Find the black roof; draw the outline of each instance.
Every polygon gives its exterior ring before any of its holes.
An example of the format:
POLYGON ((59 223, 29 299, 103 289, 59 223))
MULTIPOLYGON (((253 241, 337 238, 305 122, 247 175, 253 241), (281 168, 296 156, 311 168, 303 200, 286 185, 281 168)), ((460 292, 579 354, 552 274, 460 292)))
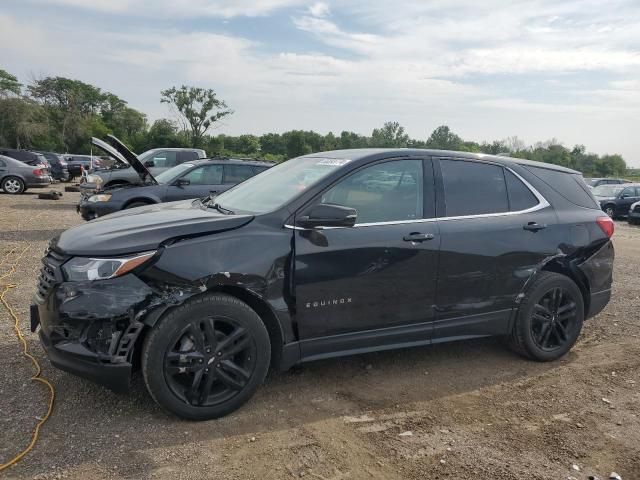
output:
POLYGON ((552 164, 511 157, 476 153, 443 150, 429 149, 397 148, 366 148, 364 149, 356 149, 338 150, 323 152, 318 152, 306 155, 305 157, 314 157, 357 160, 372 156, 394 156, 429 155, 433 156, 463 158, 482 161, 488 161, 503 164, 515 164, 548 169, 566 173, 581 174, 581 172, 564 167, 552 164))

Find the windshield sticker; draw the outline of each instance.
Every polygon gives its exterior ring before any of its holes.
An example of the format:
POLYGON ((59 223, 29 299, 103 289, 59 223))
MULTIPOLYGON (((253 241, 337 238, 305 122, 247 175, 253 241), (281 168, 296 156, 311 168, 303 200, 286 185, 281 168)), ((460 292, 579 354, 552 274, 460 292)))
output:
POLYGON ((318 165, 337 166, 341 166, 345 165, 351 161, 350 159, 323 159, 316 164, 318 165))

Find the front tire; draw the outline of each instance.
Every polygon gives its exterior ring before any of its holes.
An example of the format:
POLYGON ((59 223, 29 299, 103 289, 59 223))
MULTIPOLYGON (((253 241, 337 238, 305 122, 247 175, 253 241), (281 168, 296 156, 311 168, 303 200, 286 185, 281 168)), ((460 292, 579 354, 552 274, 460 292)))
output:
POLYGON ((24 181, 18 177, 10 176, 3 179, 2 182, 1 187, 4 192, 8 194, 21 194, 26 190, 26 186, 24 181))
POLYGON ((523 356, 538 361, 551 361, 562 357, 570 350, 575 343, 581 331, 584 319, 584 304, 582 294, 577 285, 568 277, 557 273, 542 271, 537 277, 527 291, 520 304, 509 340, 511 348, 523 356))
POLYGON ((248 305, 234 297, 224 294, 209 294, 192 299, 169 313, 154 326, 145 339, 142 352, 142 371, 148 391, 156 402, 171 413, 189 420, 205 420, 217 418, 233 412, 250 399, 265 378, 269 367, 271 351, 269 336, 261 319, 248 305))

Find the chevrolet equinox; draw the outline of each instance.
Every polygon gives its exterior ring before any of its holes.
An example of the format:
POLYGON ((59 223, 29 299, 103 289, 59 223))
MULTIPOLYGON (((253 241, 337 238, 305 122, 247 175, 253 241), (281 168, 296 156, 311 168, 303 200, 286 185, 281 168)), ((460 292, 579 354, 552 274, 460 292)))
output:
MULTIPOLYGON (((614 251, 612 244, 613 222, 603 213, 578 172, 558 166, 511 158, 446 151, 410 149, 366 149, 315 153, 284 162, 219 195, 126 210, 69 229, 52 240, 44 258, 31 313, 31 329, 36 330, 53 365, 120 391, 127 390, 132 370, 140 368, 149 393, 165 409, 187 419, 211 419, 231 413, 247 401, 263 381, 270 366, 284 370, 296 364, 324 358, 489 336, 502 336, 517 353, 537 361, 552 361, 566 354, 576 342, 585 320, 601 311, 610 300, 614 251)), ((145 167, 113 136, 109 145, 96 139, 111 156, 121 154, 141 172, 145 167)))

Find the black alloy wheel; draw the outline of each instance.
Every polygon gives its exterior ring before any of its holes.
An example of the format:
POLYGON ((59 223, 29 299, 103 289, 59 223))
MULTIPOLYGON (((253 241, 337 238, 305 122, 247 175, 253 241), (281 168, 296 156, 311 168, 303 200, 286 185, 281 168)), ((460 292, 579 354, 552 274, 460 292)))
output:
POLYGON ((169 387, 176 396, 189 404, 207 407, 221 404, 227 401, 245 388, 255 369, 256 357, 256 345, 246 329, 229 317, 211 316, 188 323, 178 335, 176 342, 165 352, 164 373, 169 387))
POLYGON ((194 297, 168 312, 154 325, 144 338, 142 349, 142 371, 148 391, 157 403, 173 414, 192 420, 206 420, 220 417, 233 412, 249 400, 264 380, 269 368, 271 357, 271 345, 269 335, 262 320, 253 309, 236 297, 220 293, 209 293, 194 297))
POLYGON ((533 307, 531 327, 531 334, 537 346, 544 351, 552 351, 563 347, 573 336, 575 329, 580 327, 577 317, 577 302, 568 291, 559 286, 548 291, 533 307))
POLYGON ((585 314, 585 310, 582 292, 578 286, 570 277, 556 272, 543 271, 538 273, 527 290, 520 302, 511 332, 507 338, 510 347, 519 354, 537 361, 552 361, 564 356, 573 347, 581 332, 585 314))

